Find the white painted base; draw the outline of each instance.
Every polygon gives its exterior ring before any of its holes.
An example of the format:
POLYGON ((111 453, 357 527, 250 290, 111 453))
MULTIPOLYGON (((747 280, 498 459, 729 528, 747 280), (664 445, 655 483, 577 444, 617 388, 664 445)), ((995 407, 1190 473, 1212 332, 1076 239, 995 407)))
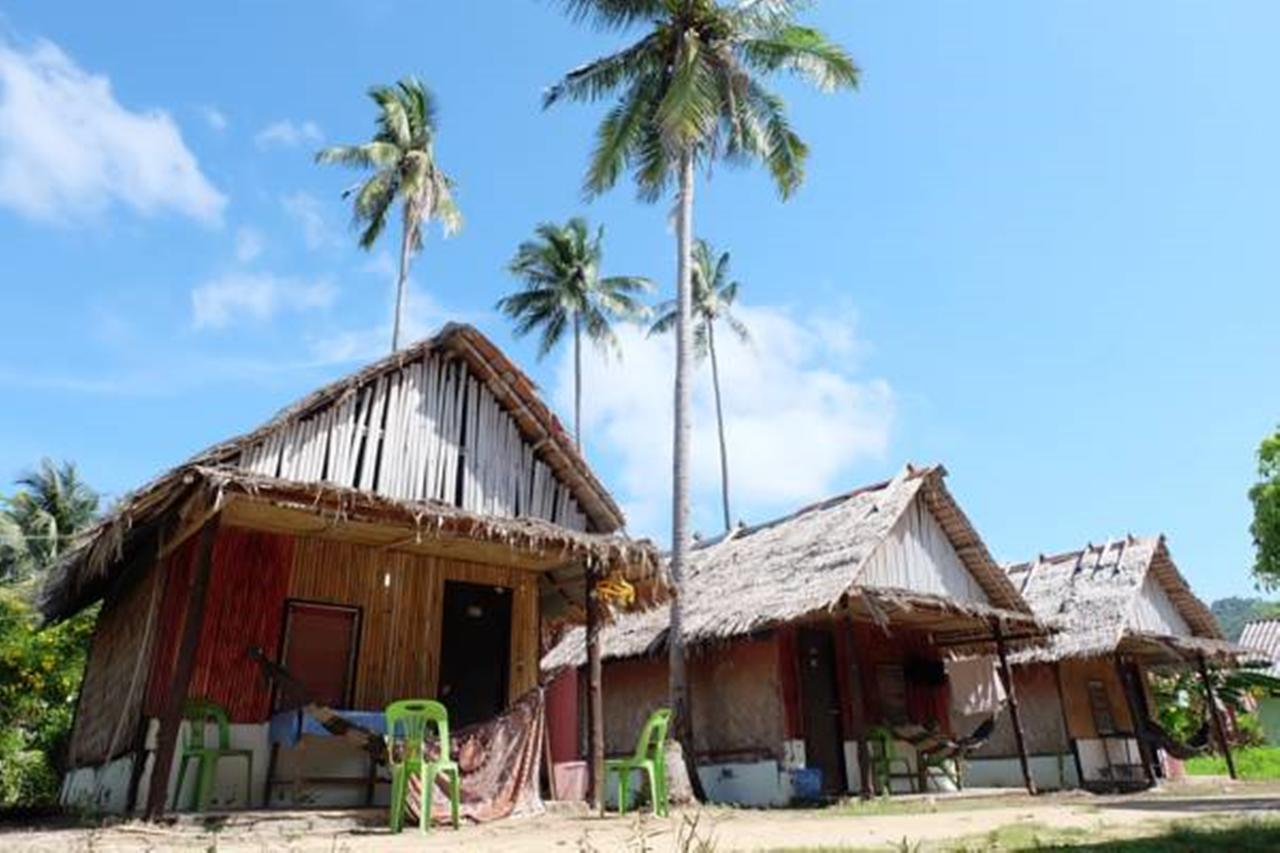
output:
POLYGON ((1103 783, 1119 781, 1142 782, 1147 779, 1142 767, 1142 759, 1137 740, 1132 738, 1087 739, 1081 738, 1075 741, 1082 767, 1085 782, 1098 782, 1103 783), (1113 778, 1109 772, 1112 767, 1116 768, 1117 778, 1113 778))
POLYGON ((133 756, 126 756, 100 766, 78 768, 67 773, 64 778, 60 795, 60 803, 67 807, 109 814, 123 814, 127 807, 127 798, 133 763, 133 756))
MULTIPOLYGON (((1023 788, 1024 782, 1019 759, 1015 757, 970 759, 966 764, 964 783, 967 787, 994 787, 1023 788)), ((1039 790, 1062 790, 1079 788, 1080 783, 1072 755, 1065 754, 1056 756, 1029 756, 1029 768, 1034 782, 1039 790)))

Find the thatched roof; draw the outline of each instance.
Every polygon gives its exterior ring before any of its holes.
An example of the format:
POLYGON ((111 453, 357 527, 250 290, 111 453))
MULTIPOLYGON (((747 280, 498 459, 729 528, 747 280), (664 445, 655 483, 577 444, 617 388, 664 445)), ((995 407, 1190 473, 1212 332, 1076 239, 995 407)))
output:
POLYGON ((591 523, 589 529, 608 533, 623 528, 625 520, 620 509, 575 446, 575 442, 540 397, 536 384, 481 332, 470 325, 449 323, 434 335, 372 363, 299 399, 256 429, 202 451, 186 463, 214 467, 243 467, 252 450, 298 423, 316 419, 318 415, 380 379, 395 374, 435 353, 462 360, 496 398, 500 406, 512 417, 524 438, 571 492, 591 523))
POLYGON ((170 547, 219 512, 227 523, 280 532, 328 537, 390 549, 440 554, 573 576, 586 564, 623 575, 639 588, 641 604, 650 604, 662 597, 665 584, 657 549, 648 540, 633 540, 621 535, 577 532, 534 518, 503 518, 470 512, 446 503, 397 501, 364 491, 325 484, 300 483, 256 475, 238 469, 189 464, 174 470, 121 501, 110 516, 94 528, 53 568, 42 590, 40 606, 47 622, 67 617, 101 597, 113 581, 127 569, 131 560, 170 547))
POLYGON ((1274 677, 1280 678, 1280 616, 1253 620, 1246 624, 1239 640, 1239 645, 1259 653, 1259 658, 1270 661, 1272 665, 1266 671, 1274 677))
MULTIPOLYGON (((993 618, 1005 622, 1010 633, 1042 633, 1030 610, 990 554, 944 484, 945 470, 941 467, 918 469, 908 466, 895 478, 817 503, 774 521, 736 531, 722 540, 695 547, 686 570, 683 614, 687 644, 694 645, 734 638, 824 612, 846 609, 879 622, 910 622, 941 632, 955 632, 979 643, 985 638, 971 632, 993 618), (918 496, 942 527, 966 569, 978 583, 990 604, 971 603, 900 589, 872 588, 859 585, 860 572, 918 496)), ((604 655, 619 658, 655 653, 665 645, 668 617, 665 608, 620 618, 603 632, 604 655)), ((575 629, 543 659, 544 671, 581 663, 584 653, 584 632, 575 629)))
POLYGON ((1056 622, 1061 629, 1045 647, 1021 651, 1014 659, 1019 662, 1049 661, 1099 656, 1122 652, 1175 660, 1199 656, 1228 658, 1241 650, 1226 641, 1211 611, 1197 598, 1171 558, 1164 536, 1141 538, 1128 536, 1097 546, 1090 544, 1084 548, 1007 567, 1007 573, 1040 619, 1056 622), (1151 631, 1138 624, 1135 614, 1143 588, 1150 578, 1156 582, 1188 628, 1190 635, 1151 631))

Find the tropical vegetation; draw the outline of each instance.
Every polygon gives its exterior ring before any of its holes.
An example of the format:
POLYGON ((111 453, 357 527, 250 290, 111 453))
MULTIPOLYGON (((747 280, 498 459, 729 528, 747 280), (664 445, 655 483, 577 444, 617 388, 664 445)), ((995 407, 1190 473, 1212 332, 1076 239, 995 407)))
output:
POLYGON ((377 106, 376 131, 369 143, 327 147, 316 154, 316 162, 337 164, 373 171, 372 175, 342 194, 352 200, 352 224, 360 229, 359 246, 370 251, 383 231, 396 201, 401 203, 402 229, 391 348, 394 353, 400 346, 411 257, 422 249, 424 227, 431 221, 439 221, 446 238, 460 229, 463 220, 453 198, 455 183, 435 161, 436 107, 432 92, 418 79, 409 76, 393 86, 375 86, 367 93, 377 106))
POLYGON ((560 343, 566 333, 572 334, 574 373, 574 437, 580 450, 582 443, 582 336, 599 348, 617 352, 620 346, 613 328, 614 321, 640 319, 648 310, 637 296, 652 289, 650 280, 636 276, 602 276, 604 228, 593 233, 584 218, 576 217, 561 225, 546 222, 537 227, 535 238, 521 244, 508 270, 524 282, 524 289, 500 299, 496 307, 514 321, 518 338, 540 330, 539 358, 544 357, 560 343))
MULTIPOLYGON (((730 254, 726 252, 717 256, 708 241, 700 239, 694 244, 692 300, 694 351, 698 360, 710 359, 720 455, 722 503, 725 531, 732 527, 729 480, 729 469, 721 384, 715 332, 718 323, 723 322, 738 340, 748 343, 750 335, 746 325, 731 312, 742 285, 729 277, 730 254)), ((671 331, 678 318, 678 307, 673 299, 659 306, 657 319, 652 326, 649 334, 662 334, 671 331)))
POLYGON ((1253 573, 1259 584, 1266 589, 1280 589, 1280 426, 1274 432, 1263 439, 1257 452, 1257 472, 1258 480, 1248 492, 1254 511, 1254 518, 1250 528, 1256 551, 1253 573))
POLYGON ((42 628, 31 600, 36 585, 55 560, 97 516, 101 498, 82 480, 73 464, 46 461, 17 480, 18 491, 0 503, 0 632, 0 808, 45 806, 55 803, 88 643, 96 617, 96 607, 58 625, 42 628))
POLYGON ((562 0, 571 18, 615 34, 643 28, 632 44, 574 69, 544 93, 545 107, 564 101, 614 101, 598 128, 585 179, 588 196, 606 192, 629 169, 641 199, 654 202, 674 192, 677 259, 675 336, 676 340, 670 618, 670 687, 676 737, 692 757, 691 721, 682 626, 682 587, 691 540, 689 494, 692 333, 693 217, 696 173, 718 161, 765 164, 782 199, 792 196, 803 180, 808 149, 791 125, 783 99, 764 85, 765 76, 788 71, 826 91, 856 86, 859 71, 848 54, 818 30, 795 22, 796 13, 807 4, 796 0, 750 0, 733 4, 704 0, 562 0))

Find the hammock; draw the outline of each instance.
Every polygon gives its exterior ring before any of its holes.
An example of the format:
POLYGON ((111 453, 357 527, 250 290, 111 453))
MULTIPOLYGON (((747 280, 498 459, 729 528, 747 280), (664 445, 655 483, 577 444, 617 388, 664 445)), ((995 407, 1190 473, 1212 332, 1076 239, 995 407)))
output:
POLYGON ((1203 724, 1185 743, 1178 742, 1161 726, 1153 720, 1147 719, 1143 724, 1141 733, 1144 740, 1178 760, 1186 760, 1207 754, 1213 750, 1210 740, 1210 726, 1207 720, 1203 724))
POLYGON ((930 762, 954 758, 962 758, 981 748, 990 738, 994 731, 996 723, 996 715, 987 718, 968 735, 953 739, 936 730, 916 725, 895 727, 891 730, 894 737, 909 744, 921 755, 927 755, 930 762))

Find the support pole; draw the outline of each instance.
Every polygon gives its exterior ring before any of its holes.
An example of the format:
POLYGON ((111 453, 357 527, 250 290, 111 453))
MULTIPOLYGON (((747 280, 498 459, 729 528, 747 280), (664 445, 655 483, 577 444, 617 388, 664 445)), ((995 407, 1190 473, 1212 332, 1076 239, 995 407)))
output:
POLYGON ((601 619, 599 594, 596 588, 598 577, 594 568, 588 568, 586 575, 586 636, 588 668, 588 754, 590 773, 590 801, 596 812, 603 813, 604 808, 605 768, 603 707, 602 690, 601 619))
POLYGON ((856 738, 856 748, 859 768, 860 798, 869 801, 875 794, 871 769, 871 758, 866 736, 866 718, 860 667, 857 660, 857 645, 855 639, 854 623, 851 610, 846 609, 846 626, 847 630, 849 679, 852 704, 851 717, 856 738))
POLYGON ((1062 718, 1064 735, 1067 747, 1071 752, 1077 772, 1077 784, 1082 787, 1085 783, 1082 764, 1076 744, 1071 732, 1070 723, 1063 684, 1060 661, 1055 661, 1053 665, 1062 718))
POLYGON ((1116 669, 1127 704, 1138 744, 1141 761, 1150 785, 1154 788, 1158 783, 1158 776, 1154 754, 1146 736, 1147 727, 1144 713, 1136 693, 1137 687, 1133 682, 1130 671, 1118 654, 1113 657, 1116 669))
POLYGON ((1038 794, 1031 773, 1015 687, 1009 665, 1003 632, 999 619, 992 619, 992 626, 998 654, 1001 676, 1009 701, 1010 711, 1022 774, 1027 791, 1033 795, 1038 794))
POLYGON ((1233 756, 1227 739, 1225 726, 1216 700, 1216 696, 1209 675, 1205 658, 1202 653, 1197 656, 1199 670, 1206 698, 1212 717, 1216 734, 1224 756, 1230 778, 1234 781, 1238 778, 1233 756))
POLYGON ((145 814, 146 819, 153 820, 163 815, 167 806, 169 781, 178 732, 182 719, 182 712, 193 671, 203 621, 212 566, 212 553, 218 530, 218 516, 214 516, 202 528, 195 558, 197 562, 184 620, 177 657, 169 681, 160 723, 155 761, 152 768, 145 814))

